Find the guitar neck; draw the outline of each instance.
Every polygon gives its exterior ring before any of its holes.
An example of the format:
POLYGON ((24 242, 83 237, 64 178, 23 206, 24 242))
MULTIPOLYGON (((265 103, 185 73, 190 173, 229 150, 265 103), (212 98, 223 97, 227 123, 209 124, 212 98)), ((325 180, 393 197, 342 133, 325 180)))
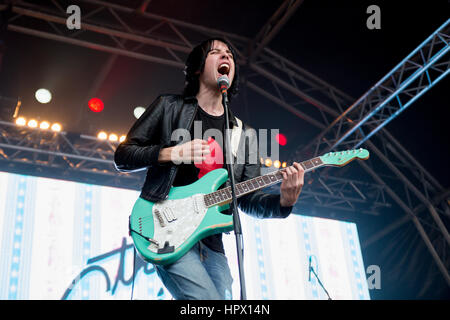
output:
MULTIPOLYGON (((278 183, 282 181, 283 177, 282 172, 286 169, 282 169, 242 182, 235 184, 236 197, 240 197, 253 192, 278 183)), ((232 196, 231 187, 227 187, 205 195, 204 196, 205 203, 207 207, 217 205, 223 205, 228 203, 232 201, 232 196)), ((324 165, 320 157, 316 157, 307 161, 301 162, 300 164, 306 172, 313 170, 324 165)))

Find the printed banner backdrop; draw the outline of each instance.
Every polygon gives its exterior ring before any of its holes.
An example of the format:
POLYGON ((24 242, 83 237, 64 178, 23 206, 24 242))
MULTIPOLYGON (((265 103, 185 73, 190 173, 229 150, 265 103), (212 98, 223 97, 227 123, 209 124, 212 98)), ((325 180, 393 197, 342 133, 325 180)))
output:
MULTIPOLYGON (((140 193, 136 191, 0 172, 0 299, 130 299, 132 291, 133 259, 133 248, 131 239, 128 235, 128 217, 135 201, 140 193)), ((370 299, 356 225, 351 223, 292 214, 286 219, 259 220, 240 212, 244 241, 244 268, 248 299, 328 299, 313 273, 309 282, 309 260, 332 299, 370 299)), ((159 279, 152 265, 137 258, 135 266, 136 273, 133 292, 133 299, 168 299, 172 298, 159 279)), ((233 278, 233 299, 239 299, 239 280, 234 233, 224 235, 224 243, 233 278)))

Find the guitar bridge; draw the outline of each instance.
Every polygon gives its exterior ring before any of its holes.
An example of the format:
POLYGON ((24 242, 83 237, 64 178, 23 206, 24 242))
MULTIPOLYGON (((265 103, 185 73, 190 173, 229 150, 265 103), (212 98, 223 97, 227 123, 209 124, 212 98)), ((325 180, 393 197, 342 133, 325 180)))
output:
POLYGON ((170 246, 169 242, 167 241, 166 241, 163 248, 159 248, 157 253, 160 254, 169 253, 174 252, 174 246, 170 246))

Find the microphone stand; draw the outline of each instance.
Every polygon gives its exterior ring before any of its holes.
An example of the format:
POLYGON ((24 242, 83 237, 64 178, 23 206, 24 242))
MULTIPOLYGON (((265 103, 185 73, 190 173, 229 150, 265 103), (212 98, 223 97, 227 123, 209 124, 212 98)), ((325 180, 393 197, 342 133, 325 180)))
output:
POLYGON ((226 133, 226 151, 228 160, 229 160, 227 164, 228 174, 230 178, 230 182, 232 198, 232 202, 230 204, 230 208, 232 213, 233 219, 233 224, 236 241, 238 264, 240 280, 241 300, 246 300, 246 292, 244 272, 243 259, 243 241, 242 230, 239 216, 237 208, 237 201, 235 187, 235 182, 233 160, 231 150, 231 143, 229 123, 228 102, 227 94, 226 90, 222 90, 222 103, 224 108, 226 127, 225 125, 226 133))

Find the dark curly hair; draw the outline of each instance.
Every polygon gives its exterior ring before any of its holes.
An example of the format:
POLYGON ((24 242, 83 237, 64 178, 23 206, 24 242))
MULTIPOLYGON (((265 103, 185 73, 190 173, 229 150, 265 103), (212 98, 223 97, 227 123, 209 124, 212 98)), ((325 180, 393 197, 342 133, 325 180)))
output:
POLYGON ((221 38, 211 38, 204 41, 195 47, 190 53, 186 61, 184 70, 185 76, 185 85, 183 93, 184 97, 195 96, 199 90, 199 72, 203 72, 207 55, 211 49, 214 41, 220 41, 227 45, 233 56, 235 67, 235 75, 232 84, 228 90, 228 98, 230 103, 234 95, 235 97, 238 92, 239 78, 239 70, 236 60, 236 52, 232 45, 227 41, 221 38))

